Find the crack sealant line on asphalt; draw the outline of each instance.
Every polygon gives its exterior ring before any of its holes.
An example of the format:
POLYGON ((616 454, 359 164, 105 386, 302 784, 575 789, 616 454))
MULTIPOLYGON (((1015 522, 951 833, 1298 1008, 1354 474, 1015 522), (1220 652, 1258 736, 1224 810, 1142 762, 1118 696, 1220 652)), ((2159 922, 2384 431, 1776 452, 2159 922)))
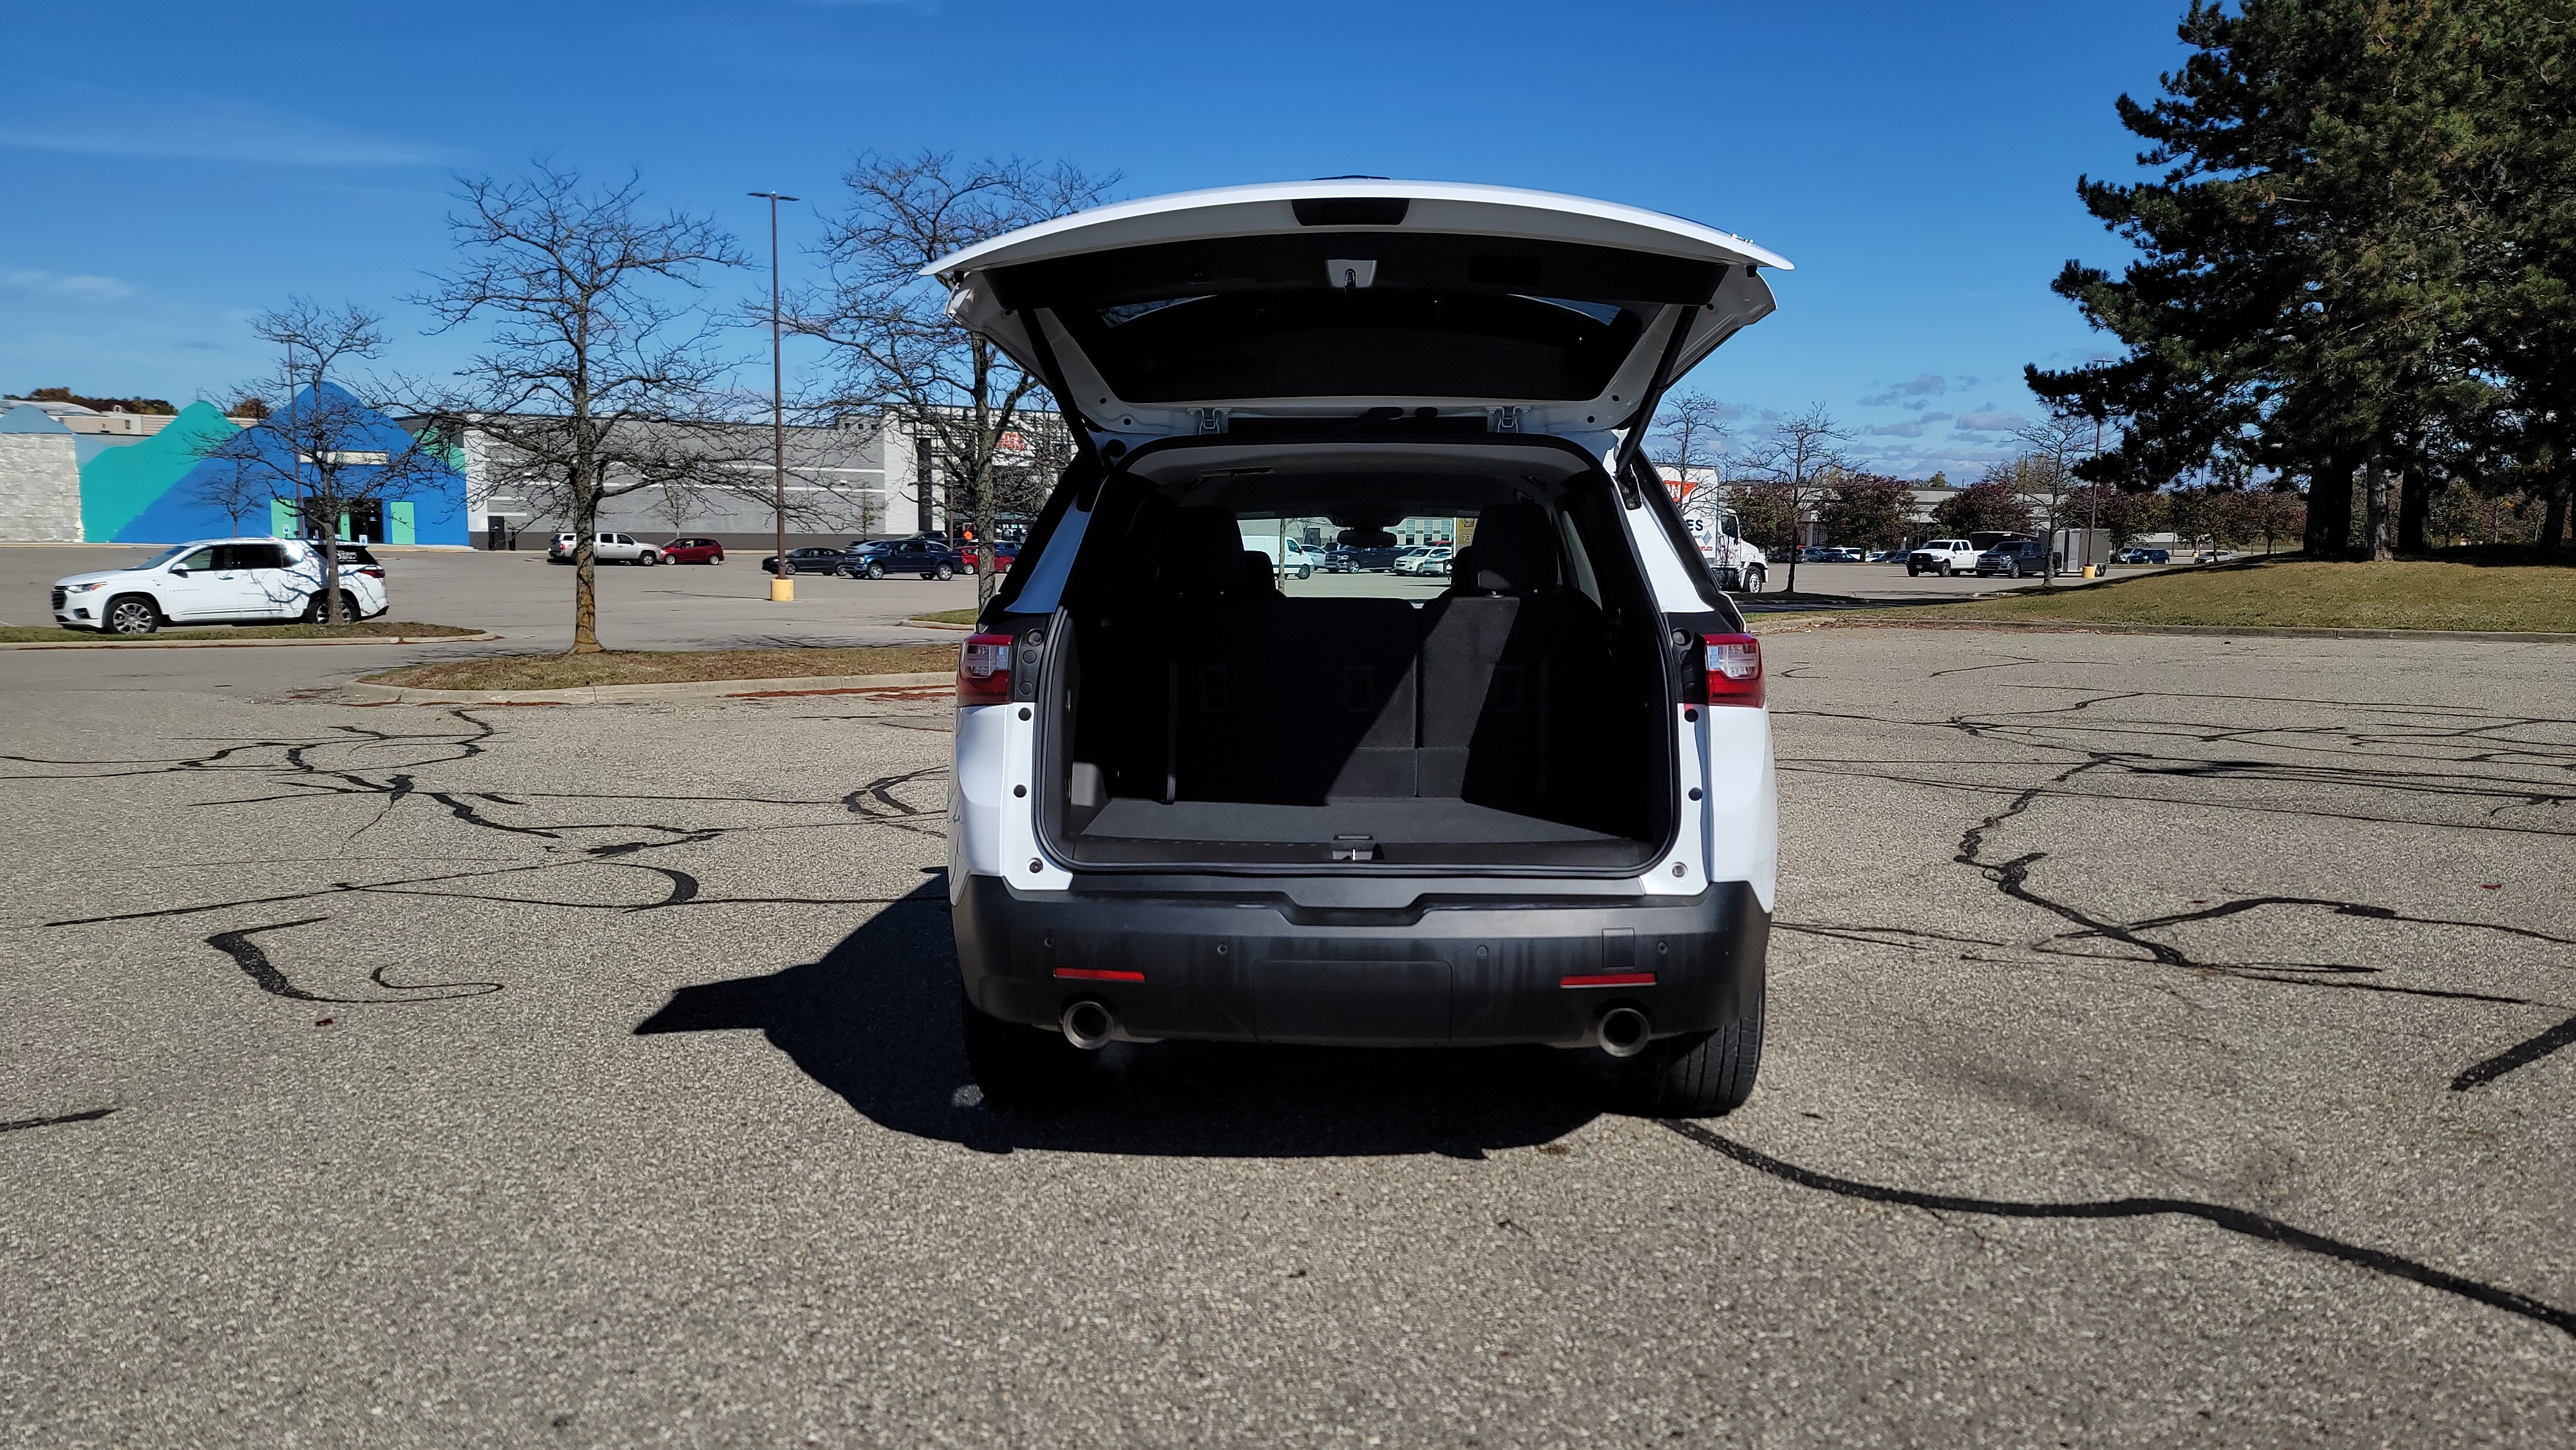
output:
POLYGON ((1681 1138, 1788 1183, 1861 1201, 1923 1209, 1934 1214, 1951 1213, 2018 1219, 2108 1220, 2173 1216, 2197 1219, 2220 1229, 2414 1283, 2526 1318, 2576 1338, 2576 1312, 2511 1290, 2440 1270, 2412 1259, 2305 1230, 2267 1216, 2224 1205, 2171 1197, 2143 1197, 2065 1202, 2034 1202, 1984 1199, 1903 1189, 1834 1176, 1777 1159, 1687 1119, 1664 1119, 1662 1125, 1681 1138))
MULTIPOLYGON (((2046 851, 2031 851, 2002 862, 1985 859, 1987 837, 2028 811, 2037 800, 2089 772, 2121 765, 2121 759, 2107 752, 2087 752, 2088 758, 2074 762, 2047 780, 2015 792, 2005 807, 1963 830, 1953 860, 1985 874, 2003 895, 2062 918, 2081 929, 2033 943, 2031 949, 2056 955, 2067 954, 2053 944, 2080 937, 2101 937, 2129 946, 2157 965, 2246 980, 2329 989, 2362 991, 2435 1000, 2475 1001, 2495 1005, 2535 1006, 2550 1005, 2501 995, 2383 983, 2333 980, 2313 973, 2329 971, 2350 975, 2376 975, 2385 969, 2357 964, 2313 964, 2301 975, 2276 965, 2195 960, 2179 947, 2138 935, 2143 926, 2104 920, 2033 889, 2029 879, 2033 868, 2049 857, 2046 851)), ((2518 1048, 2488 1059, 2460 1075, 2453 1088, 2479 1085, 2567 1045, 2562 1041, 2517 1058, 2518 1048), (2470 1081, 2470 1077, 2491 1063, 2493 1070, 2470 1081)), ((2405 920, 2391 908, 2302 897, 2297 904, 2330 907, 2345 915, 2376 920, 2405 920)), ((1978 729, 1964 716, 1952 717, 1955 727, 1974 735, 1978 729)), ((2507 931, 2557 942, 2555 937, 2508 927, 2507 931)), ((2244 898, 2249 906, 2261 904, 2258 898, 2244 898)), ((2387 789, 2383 781, 2365 783, 2387 789)))

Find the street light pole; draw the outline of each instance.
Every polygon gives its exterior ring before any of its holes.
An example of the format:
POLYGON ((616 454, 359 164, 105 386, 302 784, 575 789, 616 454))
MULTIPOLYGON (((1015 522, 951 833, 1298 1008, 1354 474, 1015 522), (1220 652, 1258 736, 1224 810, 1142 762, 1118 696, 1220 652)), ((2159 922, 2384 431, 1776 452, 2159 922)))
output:
POLYGON ((793 602, 793 576, 788 559, 785 528, 783 438, 783 367, 781 347, 781 303, 777 211, 779 202, 800 200, 772 191, 749 194, 769 200, 772 251, 773 413, 773 444, 776 562, 770 589, 772 602, 793 602))

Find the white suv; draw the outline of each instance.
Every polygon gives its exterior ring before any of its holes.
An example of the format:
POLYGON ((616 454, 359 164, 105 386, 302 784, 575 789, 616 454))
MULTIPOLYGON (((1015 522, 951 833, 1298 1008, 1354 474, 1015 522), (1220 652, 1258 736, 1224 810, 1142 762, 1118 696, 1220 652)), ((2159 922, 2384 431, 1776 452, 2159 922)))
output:
POLYGON ((1633 1111, 1695 1115, 1729 1111, 1750 1092, 1758 1064, 1777 849, 1774 768, 1759 651, 1639 447, 1663 390, 1774 301, 1756 269, 1786 262, 1727 233, 1634 207, 1487 186, 1352 180, 1233 188, 1116 204, 1007 235, 936 262, 953 313, 1069 399, 1077 452, 960 659, 948 872, 969 1065, 989 1098, 1031 1100, 1069 1089, 1105 1042, 1186 1038, 1357 1045, 1545 1044, 1582 1052, 1633 1111), (1416 515, 1476 521, 1446 591, 1285 595, 1241 542, 1287 520, 1331 519, 1354 548, 1416 515))
MULTIPOLYGON (((164 624, 318 622, 324 618, 322 562, 311 544, 268 538, 240 538, 179 543, 145 563, 125 569, 78 574, 54 582, 50 602, 55 620, 66 628, 126 634, 151 634, 164 624)), ((382 615, 390 608, 381 566, 343 560, 338 573, 345 617, 361 620, 382 615)))

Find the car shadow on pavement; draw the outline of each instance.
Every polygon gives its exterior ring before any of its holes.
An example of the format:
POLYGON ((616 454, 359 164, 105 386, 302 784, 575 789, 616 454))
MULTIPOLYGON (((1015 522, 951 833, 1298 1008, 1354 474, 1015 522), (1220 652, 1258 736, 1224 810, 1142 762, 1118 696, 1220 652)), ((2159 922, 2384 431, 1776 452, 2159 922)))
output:
POLYGON ((1225 1156, 1435 1154, 1465 1158, 1554 1140, 1597 1115, 1574 1076, 1545 1048, 1431 1050, 1327 1049, 1224 1043, 1111 1044, 1086 1092, 1058 1107, 999 1110, 982 1105, 968 1075, 958 1031, 958 976, 943 881, 935 879, 878 913, 820 960, 769 974, 684 987, 634 1029, 635 1035, 756 1029, 810 1077, 886 1128, 993 1152, 1025 1148, 1114 1153, 1225 1156))

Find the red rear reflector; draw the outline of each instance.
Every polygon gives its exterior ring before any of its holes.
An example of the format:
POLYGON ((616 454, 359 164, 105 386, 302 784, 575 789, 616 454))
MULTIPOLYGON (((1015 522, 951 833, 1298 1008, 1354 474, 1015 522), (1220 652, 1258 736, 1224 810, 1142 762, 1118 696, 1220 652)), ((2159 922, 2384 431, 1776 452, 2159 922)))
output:
POLYGON ((956 704, 960 706, 1006 704, 1010 696, 1010 661, 1014 640, 1009 634, 975 634, 962 647, 956 683, 956 704))
POLYGON ((1655 974, 1650 972, 1629 972, 1564 976, 1560 981, 1561 988, 1636 986, 1650 986, 1655 984, 1655 974))
POLYGON ((1765 695, 1758 639, 1749 634, 1710 634, 1702 636, 1705 659, 1705 685, 1708 705, 1717 706, 1763 706, 1765 695))
POLYGON ((1055 978, 1076 980, 1142 982, 1146 975, 1139 971, 1102 969, 1056 968, 1052 974, 1055 978))

